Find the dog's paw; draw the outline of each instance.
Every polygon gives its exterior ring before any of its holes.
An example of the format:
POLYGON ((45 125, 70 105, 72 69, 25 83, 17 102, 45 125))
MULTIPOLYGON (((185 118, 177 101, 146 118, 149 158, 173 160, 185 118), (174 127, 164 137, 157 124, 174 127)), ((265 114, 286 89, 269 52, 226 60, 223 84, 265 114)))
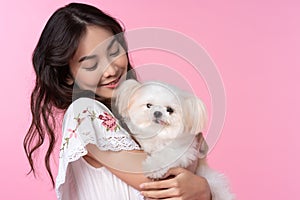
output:
POLYGON ((163 178, 163 177, 167 172, 169 170, 165 169, 163 169, 158 171, 152 172, 150 172, 146 173, 146 176, 151 179, 159 179, 163 178))
POLYGON ((146 176, 152 179, 159 179, 163 177, 167 172, 169 168, 162 168, 159 166, 153 165, 153 163, 149 162, 144 162, 143 165, 144 172, 146 176))

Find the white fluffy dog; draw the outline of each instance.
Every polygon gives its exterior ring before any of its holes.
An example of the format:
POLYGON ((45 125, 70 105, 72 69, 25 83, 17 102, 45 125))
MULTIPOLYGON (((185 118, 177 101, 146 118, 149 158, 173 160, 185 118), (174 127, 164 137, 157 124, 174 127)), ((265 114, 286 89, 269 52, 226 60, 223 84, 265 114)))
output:
POLYGON ((177 88, 160 82, 147 82, 142 84, 134 80, 125 80, 117 89, 115 93, 115 104, 118 114, 125 123, 133 136, 139 143, 143 149, 148 155, 143 164, 145 173, 148 177, 157 179, 162 178, 167 171, 173 167, 182 167, 186 168, 199 158, 200 160, 195 174, 205 177, 210 185, 214 200, 229 200, 234 198, 229 191, 228 185, 225 179, 222 175, 208 167, 205 161, 206 154, 208 149, 207 145, 201 134, 204 128, 206 121, 206 113, 204 105, 200 99, 193 95, 177 88))

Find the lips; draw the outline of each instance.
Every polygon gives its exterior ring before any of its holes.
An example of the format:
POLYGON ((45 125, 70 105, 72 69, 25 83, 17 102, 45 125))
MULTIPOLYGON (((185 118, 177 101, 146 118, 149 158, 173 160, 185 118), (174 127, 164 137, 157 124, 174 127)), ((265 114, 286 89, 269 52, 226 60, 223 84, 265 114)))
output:
POLYGON ((101 84, 97 86, 100 87, 114 88, 118 86, 120 79, 120 77, 108 83, 104 84, 101 84))
POLYGON ((157 119, 153 120, 154 122, 161 125, 166 126, 168 125, 168 123, 160 119, 157 119))

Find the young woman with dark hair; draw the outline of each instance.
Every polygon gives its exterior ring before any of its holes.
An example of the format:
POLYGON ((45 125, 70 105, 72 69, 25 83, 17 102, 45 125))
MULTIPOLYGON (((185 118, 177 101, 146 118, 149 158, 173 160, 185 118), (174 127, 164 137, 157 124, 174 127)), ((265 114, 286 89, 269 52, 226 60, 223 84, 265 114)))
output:
MULTIPOLYGON (((33 157, 37 150, 44 144, 48 145, 47 151, 45 155, 44 162, 53 184, 55 183, 50 164, 50 157, 55 147, 55 143, 60 133, 55 133, 56 115, 55 110, 61 110, 65 112, 63 124, 63 134, 60 152, 58 176, 56 180, 56 188, 58 199, 106 199, 143 199, 142 194, 148 198, 171 199, 192 199, 207 200, 211 198, 209 186, 205 178, 197 176, 185 169, 181 168, 174 169, 169 173, 175 176, 167 180, 153 181, 148 179, 141 173, 135 174, 122 171, 109 166, 93 156, 86 146, 93 144, 103 152, 103 160, 108 154, 112 161, 120 156, 111 152, 135 152, 143 154, 139 147, 126 131, 121 127, 110 111, 110 104, 113 90, 122 81, 122 77, 135 78, 135 73, 126 73, 132 70, 127 51, 127 44, 123 34, 124 30, 118 21, 95 7, 86 4, 72 3, 55 11, 48 21, 41 35, 33 54, 32 60, 36 76, 35 86, 31 96, 31 104, 32 120, 31 125, 24 140, 24 148, 31 167, 31 172, 36 173, 36 166, 33 157)), ((134 160, 134 155, 132 159, 140 166, 142 161, 138 159, 134 160)))

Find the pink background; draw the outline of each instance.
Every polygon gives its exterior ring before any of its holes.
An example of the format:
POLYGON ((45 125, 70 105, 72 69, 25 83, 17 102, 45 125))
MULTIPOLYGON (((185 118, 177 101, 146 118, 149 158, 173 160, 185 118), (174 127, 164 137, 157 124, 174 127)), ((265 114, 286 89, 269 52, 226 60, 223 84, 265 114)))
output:
MULTIPOLYGON (((297 0, 273 1, 240 1, 236 0, 224 1, 146 1, 133 0, 125 1, 116 1, 105 0, 101 1, 87 1, 120 19, 124 22, 128 30, 135 28, 149 26, 157 26, 177 30, 193 38, 207 50, 218 67, 224 83, 227 99, 227 115, 221 138, 209 156, 209 162, 213 167, 222 171, 229 177, 233 192, 237 194, 237 199, 249 200, 258 199, 300 199, 299 191, 300 169, 299 142, 300 138, 296 120, 299 121, 300 109, 299 103, 300 99, 299 84, 300 66, 299 54, 300 50, 300 4, 297 0)), ((22 148, 22 141, 31 119, 29 105, 30 94, 34 81, 34 77, 31 62, 31 55, 43 27, 50 16, 57 8, 69 3, 69 1, 43 1, 33 0, 21 1, 12 0, 0 3, 0 17, 1 35, 0 39, 1 51, 1 75, 0 84, 2 95, 0 107, 1 113, 1 127, 0 154, 1 162, 0 169, 1 185, 0 199, 38 199, 51 200, 56 199, 47 176, 41 173, 41 179, 36 180, 31 176, 25 176, 29 167, 22 148)), ((141 57, 136 63, 143 62, 141 57)))

